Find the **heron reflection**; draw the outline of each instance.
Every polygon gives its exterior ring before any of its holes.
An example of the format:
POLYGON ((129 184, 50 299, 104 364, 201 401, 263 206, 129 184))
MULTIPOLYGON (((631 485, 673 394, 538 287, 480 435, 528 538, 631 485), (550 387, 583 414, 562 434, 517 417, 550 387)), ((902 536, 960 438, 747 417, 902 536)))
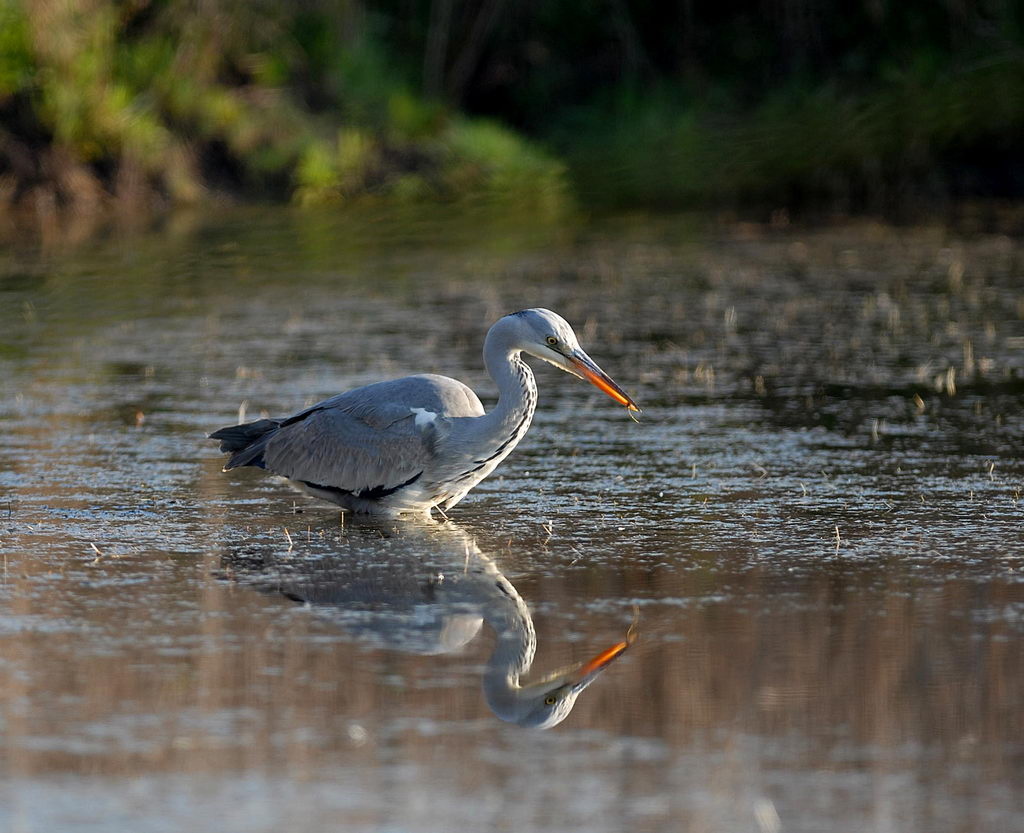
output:
POLYGON ((480 550, 473 538, 452 524, 423 523, 391 529, 369 521, 356 526, 345 552, 310 559, 294 556, 255 568, 240 562, 233 564, 236 580, 265 592, 278 593, 341 625, 349 634, 380 647, 426 655, 454 652, 469 643, 487 623, 497 638, 483 674, 482 687, 488 705, 498 718, 524 727, 551 728, 566 719, 580 694, 633 642, 633 627, 624 639, 584 661, 528 681, 537 648, 536 633, 528 605, 494 561, 480 550))

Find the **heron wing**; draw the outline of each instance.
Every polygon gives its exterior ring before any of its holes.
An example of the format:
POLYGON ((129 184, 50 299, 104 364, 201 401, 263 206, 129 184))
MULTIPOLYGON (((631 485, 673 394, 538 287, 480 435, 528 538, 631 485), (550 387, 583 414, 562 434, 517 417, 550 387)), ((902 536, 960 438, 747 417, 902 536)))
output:
POLYGON ((361 418, 338 408, 324 408, 309 413, 300 420, 281 427, 267 443, 263 454, 267 469, 275 473, 313 485, 357 493, 384 493, 409 482, 422 472, 433 454, 432 438, 416 428, 413 414, 407 408, 405 417, 382 428, 375 427, 361 418))
POLYGON ((422 376, 369 385, 326 400, 286 420, 267 442, 263 454, 266 467, 277 474, 318 486, 342 490, 364 496, 382 496, 415 480, 433 460, 438 441, 447 434, 450 416, 476 415, 484 411, 475 395, 462 384, 448 378, 422 376))
POLYGON ((327 399, 291 417, 286 423, 301 418, 312 411, 325 408, 338 408, 359 416, 376 427, 384 427, 395 419, 404 418, 410 408, 421 408, 445 417, 476 417, 484 414, 483 406, 471 388, 453 378, 432 374, 421 374, 359 387, 327 399))

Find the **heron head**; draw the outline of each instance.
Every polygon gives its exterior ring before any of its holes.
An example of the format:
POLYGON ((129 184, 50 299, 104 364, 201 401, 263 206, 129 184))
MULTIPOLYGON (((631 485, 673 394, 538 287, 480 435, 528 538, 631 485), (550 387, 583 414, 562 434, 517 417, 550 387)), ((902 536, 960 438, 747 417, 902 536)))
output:
POLYGON ((540 680, 516 689, 513 697, 500 703, 491 702, 492 709, 501 719, 526 727, 544 729, 551 728, 563 721, 570 713, 580 693, 596 679, 608 666, 626 650, 630 641, 622 641, 603 651, 591 659, 554 673, 540 680))
POLYGON ((630 411, 641 410, 631 397, 583 351, 571 326, 560 316, 550 310, 535 308, 520 311, 505 317, 515 323, 518 349, 591 383, 630 411))

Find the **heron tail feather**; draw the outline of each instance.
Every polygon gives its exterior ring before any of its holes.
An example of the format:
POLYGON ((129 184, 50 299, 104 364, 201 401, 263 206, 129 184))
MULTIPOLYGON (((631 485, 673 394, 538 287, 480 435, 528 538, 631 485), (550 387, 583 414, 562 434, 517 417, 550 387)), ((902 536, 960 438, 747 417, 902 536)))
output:
POLYGON ((280 426, 280 421, 269 419, 261 419, 254 422, 222 428, 210 434, 208 438, 220 440, 220 451, 231 452, 232 456, 224 467, 225 471, 238 467, 252 465, 264 468, 262 456, 266 442, 280 426))

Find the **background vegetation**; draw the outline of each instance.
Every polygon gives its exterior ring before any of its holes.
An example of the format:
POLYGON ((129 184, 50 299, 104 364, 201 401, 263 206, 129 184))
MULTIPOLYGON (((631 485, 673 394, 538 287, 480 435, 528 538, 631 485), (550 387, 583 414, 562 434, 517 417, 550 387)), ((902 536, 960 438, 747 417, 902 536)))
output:
POLYGON ((770 0, 697 4, 689 0, 605 0, 587 5, 561 0, 301 0, 0 0, 0 203, 41 212, 108 209, 132 212, 223 195, 311 204, 377 200, 506 200, 533 210, 559 211, 576 198, 589 208, 726 206, 885 208, 916 200, 1021 196, 1024 184, 1024 9, 1009 0, 927 2, 923 0, 770 0))

